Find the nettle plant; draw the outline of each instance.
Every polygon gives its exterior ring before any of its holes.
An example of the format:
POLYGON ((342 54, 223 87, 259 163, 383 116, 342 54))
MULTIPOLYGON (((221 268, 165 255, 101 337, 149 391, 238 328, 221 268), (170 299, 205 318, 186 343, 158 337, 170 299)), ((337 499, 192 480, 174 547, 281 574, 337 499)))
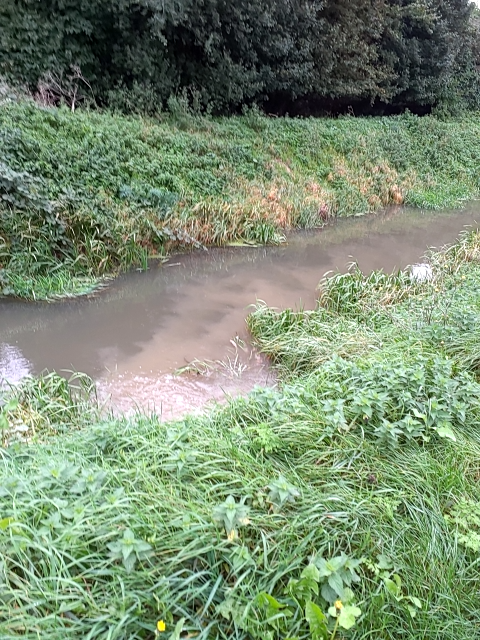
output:
POLYGON ((379 554, 374 561, 365 558, 355 559, 343 553, 335 557, 328 559, 321 556, 314 557, 301 573, 299 578, 291 578, 283 591, 283 597, 277 598, 266 592, 261 592, 253 602, 256 626, 252 624, 252 615, 242 628, 247 628, 253 638, 272 639, 285 636, 290 640, 308 636, 312 640, 334 640, 340 628, 343 636, 359 622, 362 614, 354 588, 363 581, 357 569, 362 565, 370 574, 370 581, 376 585, 374 595, 384 598, 386 608, 391 604, 404 610, 412 619, 424 608, 420 599, 407 593, 400 575, 400 567, 396 566, 388 556, 379 554))
POLYGON ((416 360, 407 364, 387 362, 368 363, 364 366, 334 356, 324 367, 322 375, 327 377, 329 386, 323 393, 322 407, 325 418, 325 436, 331 436, 338 431, 347 431, 360 426, 365 433, 373 435, 382 446, 395 447, 402 441, 416 439, 427 441, 434 435, 455 440, 455 428, 464 426, 468 412, 478 405, 480 386, 467 374, 454 372, 452 361, 440 356, 434 357, 417 356, 416 360))
POLYGON ((231 541, 238 536, 238 529, 251 523, 248 517, 250 509, 245 503, 247 497, 242 497, 238 503, 233 496, 229 495, 224 502, 214 508, 213 513, 213 520, 218 524, 223 525, 227 534, 227 538, 231 541))
POLYGON ((270 492, 268 496, 268 500, 271 504, 274 511, 279 511, 287 502, 293 503, 300 494, 299 490, 293 485, 286 480, 283 476, 279 476, 279 478, 271 482, 268 486, 270 492))
POLYGON ((390 600, 406 609, 411 618, 415 618, 417 614, 423 607, 422 601, 418 597, 410 595, 405 592, 405 587, 400 575, 400 567, 395 565, 391 558, 384 554, 378 554, 374 561, 365 561, 364 563, 367 569, 373 574, 377 587, 375 595, 383 593, 389 596, 390 600))
POLYGON ((480 553, 480 501, 463 498, 451 508, 449 513, 445 515, 445 519, 451 526, 456 528, 458 542, 466 548, 476 553, 480 553))
POLYGON ((24 551, 28 545, 30 561, 45 571, 49 571, 49 549, 53 548, 58 559, 71 564, 72 576, 98 571, 98 563, 106 560, 107 554, 109 566, 121 564, 127 572, 131 572, 137 564, 145 562, 153 553, 152 546, 131 530, 126 516, 129 500, 122 488, 109 487, 112 477, 100 468, 81 468, 71 462, 57 460, 35 468, 27 466, 25 476, 20 473, 4 478, 0 487, 0 503, 3 507, 4 518, 0 521, 0 544, 4 550, 6 567, 22 566, 24 551), (35 525, 25 527, 24 522, 31 522, 35 525), (99 512, 103 517, 98 519, 99 512))
POLYGON ((314 558, 297 579, 291 578, 284 590, 282 599, 278 599, 265 592, 261 592, 255 600, 254 605, 264 631, 264 638, 277 637, 281 633, 287 633, 294 627, 303 633, 308 629, 312 640, 333 640, 336 636, 339 628, 346 630, 353 628, 362 611, 355 603, 355 596, 351 586, 361 580, 356 570, 364 559, 355 559, 343 554, 328 560, 322 557, 314 558), (273 633, 264 630, 271 628, 273 633))
POLYGON ((151 545, 143 540, 136 538, 135 534, 128 528, 124 530, 122 536, 107 545, 110 552, 110 559, 122 561, 127 572, 131 572, 137 562, 149 558, 153 553, 151 545))
POLYGON ((197 453, 192 447, 189 440, 188 428, 180 426, 177 428, 173 427, 166 430, 165 437, 165 445, 160 459, 161 469, 174 475, 178 478, 186 476, 193 471, 195 461, 197 457, 197 453))
MULTIPOLYGON (((251 496, 244 496, 237 501, 234 496, 229 495, 225 501, 215 507, 212 514, 213 521, 219 526, 224 528, 227 534, 227 538, 231 541, 237 538, 239 529, 250 524, 249 514, 251 509, 246 503, 250 500, 251 496)), ((264 507, 268 502, 272 511, 276 513, 280 511, 287 503, 293 503, 296 498, 300 496, 300 491, 283 476, 280 475, 268 485, 269 493, 267 497, 263 491, 258 492, 252 504, 264 507)))

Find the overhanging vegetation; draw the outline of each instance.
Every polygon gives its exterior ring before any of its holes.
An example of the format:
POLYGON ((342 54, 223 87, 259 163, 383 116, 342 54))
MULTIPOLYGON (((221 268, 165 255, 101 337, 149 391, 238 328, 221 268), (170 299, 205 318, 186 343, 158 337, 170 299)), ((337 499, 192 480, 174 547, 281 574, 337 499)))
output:
POLYGON ((0 106, 0 289, 4 294, 36 299, 90 291, 98 279, 134 265, 145 268, 149 257, 162 255, 173 248, 246 241, 253 243, 279 242, 288 227, 317 227, 337 217, 364 214, 392 204, 406 203, 422 207, 454 207, 479 194, 479 125, 476 113, 444 120, 432 116, 421 118, 409 114, 387 118, 296 119, 264 117, 254 110, 244 116, 217 119, 195 116, 185 112, 155 120, 85 111, 70 112, 67 108, 40 108, 34 102, 5 100, 0 106))

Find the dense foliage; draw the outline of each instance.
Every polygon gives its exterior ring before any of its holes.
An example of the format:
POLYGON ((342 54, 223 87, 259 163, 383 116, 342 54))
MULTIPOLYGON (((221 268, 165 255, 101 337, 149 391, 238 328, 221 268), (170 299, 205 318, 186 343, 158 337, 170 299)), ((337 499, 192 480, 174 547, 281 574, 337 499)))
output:
POLYGON ((223 245, 232 242, 269 243, 281 241, 283 230, 294 227, 317 227, 338 216, 356 215, 375 211, 384 206, 403 203, 436 208, 458 205, 480 193, 478 140, 480 125, 474 114, 445 120, 431 116, 421 118, 410 114, 387 118, 296 119, 263 117, 255 110, 243 116, 224 118, 194 117, 184 113, 153 120, 62 108, 41 108, 32 101, 5 100, 0 105, 0 293, 32 298, 87 291, 96 278, 136 265, 145 266, 149 257, 163 254, 174 246, 223 245))
POLYGON ((430 256, 434 280, 418 282, 407 273, 362 275, 356 270, 324 280, 318 310, 293 312, 258 307, 248 321, 259 344, 275 361, 286 383, 278 389, 258 389, 207 414, 163 425, 156 415, 113 419, 101 415, 90 399, 93 391, 85 378, 76 379, 76 391, 55 374, 28 380, 0 400, 0 636, 6 640, 22 638, 129 640, 158 638, 212 640, 351 640, 417 638, 428 640, 473 640, 480 626, 480 593, 478 589, 478 555, 480 548, 480 386, 478 377, 480 361, 480 234, 473 231, 448 251, 430 256))
POLYGON ((97 101, 128 110, 155 111, 172 96, 180 94, 195 107, 225 112, 253 102, 264 104, 268 112, 344 110, 350 106, 365 111, 375 103, 422 109, 456 97, 477 101, 475 50, 476 31, 472 30, 470 18, 472 6, 469 0, 286 0, 202 0, 132 0, 42 0, 3 0, 0 9, 0 75, 38 88, 44 100, 53 100, 83 93, 97 101), (79 80, 78 66, 87 82, 79 80))

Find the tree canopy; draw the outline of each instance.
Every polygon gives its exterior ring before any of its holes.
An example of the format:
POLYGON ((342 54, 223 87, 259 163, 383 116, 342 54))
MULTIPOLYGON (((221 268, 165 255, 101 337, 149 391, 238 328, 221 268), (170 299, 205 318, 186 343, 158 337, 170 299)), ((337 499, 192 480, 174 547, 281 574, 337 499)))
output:
POLYGON ((66 83, 72 66, 79 66, 98 103, 129 109, 153 110, 181 92, 193 103, 217 112, 231 112, 251 103, 261 104, 268 111, 302 110, 343 110, 352 105, 422 108, 438 104, 462 74, 476 73, 474 55, 475 34, 471 26, 472 3, 467 0, 268 0, 82 0, 2 0, 0 11, 0 75, 35 88, 47 72, 66 83))

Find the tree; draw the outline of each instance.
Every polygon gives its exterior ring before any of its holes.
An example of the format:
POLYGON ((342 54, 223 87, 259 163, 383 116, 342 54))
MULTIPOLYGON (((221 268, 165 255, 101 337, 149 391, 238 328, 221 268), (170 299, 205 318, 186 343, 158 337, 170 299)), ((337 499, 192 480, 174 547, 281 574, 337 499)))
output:
POLYGON ((472 41, 470 23, 471 3, 467 0, 268 0, 89 0, 3 0, 0 9, 0 74, 34 88, 44 74, 50 72, 60 79, 76 64, 90 84, 99 103, 130 109, 148 110, 166 102, 170 95, 183 91, 195 96, 204 108, 208 106, 219 112, 228 112, 254 102, 266 105, 269 110, 283 110, 295 104, 306 105, 306 109, 345 109, 351 104, 371 105, 378 102, 397 106, 434 105, 444 99, 445 87, 472 63, 461 44, 472 41))

